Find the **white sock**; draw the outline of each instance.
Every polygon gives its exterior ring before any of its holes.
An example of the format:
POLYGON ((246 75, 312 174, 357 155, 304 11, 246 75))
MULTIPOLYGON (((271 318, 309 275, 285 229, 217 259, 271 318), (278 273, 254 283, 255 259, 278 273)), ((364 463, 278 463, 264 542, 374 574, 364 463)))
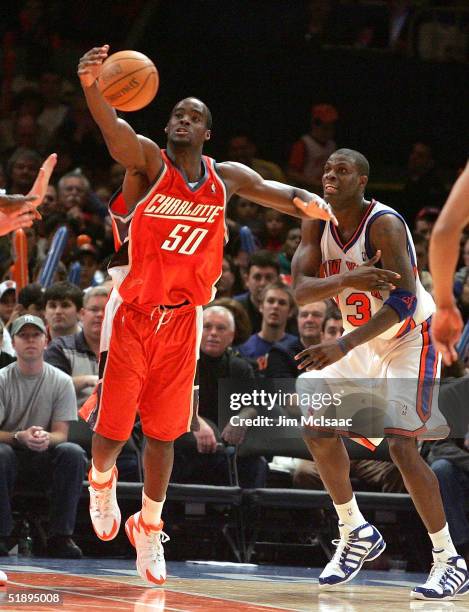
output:
POLYGON ((367 522, 361 513, 354 495, 351 500, 347 503, 338 505, 334 504, 334 506, 338 515, 340 523, 343 523, 346 528, 351 531, 367 522))
POLYGON ((97 484, 103 484, 107 483, 111 480, 113 471, 115 466, 113 466, 108 470, 104 472, 98 471, 95 466, 92 459, 92 464, 91 477, 93 482, 97 484))
POLYGON ((147 525, 158 526, 161 521, 161 516, 164 503, 166 498, 160 501, 155 501, 151 499, 142 490, 142 506, 141 515, 143 522, 147 525))
POLYGON ((455 548, 450 535, 449 530, 447 522, 444 527, 439 531, 432 534, 428 533, 431 540, 437 555, 447 558, 458 554, 455 548))

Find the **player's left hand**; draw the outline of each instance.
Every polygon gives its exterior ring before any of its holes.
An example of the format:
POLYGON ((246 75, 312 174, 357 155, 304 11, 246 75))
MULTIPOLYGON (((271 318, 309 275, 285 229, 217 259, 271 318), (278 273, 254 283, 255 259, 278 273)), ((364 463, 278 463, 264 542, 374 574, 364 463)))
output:
POLYGON ((329 204, 317 195, 314 195, 312 199, 308 202, 303 201, 300 197, 293 197, 293 202, 299 211, 304 214, 306 218, 313 219, 319 219, 327 221, 332 221, 337 227, 338 222, 329 204))
POLYGON ((460 338, 464 324, 459 310, 455 304, 451 306, 437 309, 436 313, 432 316, 431 331, 432 340, 436 350, 441 352, 443 361, 446 365, 450 365, 458 359, 458 355, 454 346, 460 338))
POLYGON ((344 352, 337 341, 336 339, 311 346, 302 351, 295 356, 295 360, 301 361, 298 365, 298 369, 307 371, 316 370, 320 370, 327 366, 332 364, 344 357, 344 352))

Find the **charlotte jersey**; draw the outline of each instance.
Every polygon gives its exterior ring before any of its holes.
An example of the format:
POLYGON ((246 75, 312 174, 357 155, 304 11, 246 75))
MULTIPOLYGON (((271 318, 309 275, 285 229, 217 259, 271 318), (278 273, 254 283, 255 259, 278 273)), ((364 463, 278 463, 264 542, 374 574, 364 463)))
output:
MULTIPOLYGON (((430 317, 435 310, 435 305, 432 297, 423 287, 419 279, 417 270, 415 249, 410 231, 401 215, 391 208, 379 202, 373 200, 366 211, 363 218, 354 234, 347 243, 343 245, 335 226, 330 222, 323 222, 323 231, 321 239, 321 247, 322 261, 320 269, 320 276, 325 277, 351 270, 367 261, 374 255, 369 238, 370 229, 374 221, 379 217, 385 214, 390 214, 398 217, 404 224, 407 236, 407 248, 416 279, 416 294, 417 302, 416 309, 412 317, 398 323, 377 337, 387 339, 400 337, 430 317)), ((346 287, 335 299, 342 313, 344 330, 347 334, 357 327, 366 323, 378 311, 389 296, 389 291, 379 291, 365 292, 346 287)))
POLYGON ((204 305, 212 300, 216 292, 215 284, 221 275, 224 242, 226 238, 226 229, 224 217, 226 200, 225 186, 217 173, 214 160, 202 155, 204 174, 197 184, 191 186, 163 150, 163 165, 160 174, 145 196, 128 212, 120 191, 111 200, 110 207, 115 241, 118 251, 110 262, 109 271, 123 301, 144 308, 152 308, 157 305, 178 305, 184 303, 195 305, 204 305))

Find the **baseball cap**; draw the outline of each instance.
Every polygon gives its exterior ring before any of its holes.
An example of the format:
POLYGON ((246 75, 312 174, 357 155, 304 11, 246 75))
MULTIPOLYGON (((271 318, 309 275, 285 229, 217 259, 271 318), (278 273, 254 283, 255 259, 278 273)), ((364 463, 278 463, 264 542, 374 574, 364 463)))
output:
POLYGON ((13 323, 11 329, 11 335, 12 337, 18 333, 26 325, 33 325, 37 327, 42 333, 47 334, 45 325, 41 318, 33 315, 28 315, 19 316, 13 323))
POLYGON ((0 300, 6 292, 11 290, 15 291, 16 289, 16 283, 11 280, 7 280, 1 283, 0 284, 0 300))
POLYGON ((329 104, 317 104, 312 107, 312 118, 320 121, 323 123, 332 123, 337 121, 339 117, 337 109, 333 106, 329 104))

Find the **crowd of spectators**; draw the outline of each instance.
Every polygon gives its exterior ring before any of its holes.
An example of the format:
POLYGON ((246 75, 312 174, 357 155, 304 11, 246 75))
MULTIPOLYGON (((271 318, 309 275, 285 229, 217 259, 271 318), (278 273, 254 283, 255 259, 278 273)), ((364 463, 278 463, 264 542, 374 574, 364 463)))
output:
MULTIPOLYGON (((106 268, 114 249, 112 228, 106 204, 123 181, 123 168, 111 161, 101 137, 74 82, 52 69, 42 70, 37 78, 13 79, 14 67, 3 92, 3 113, 0 122, 0 187, 11 193, 27 194, 46 154, 58 152, 58 164, 41 209, 43 218, 27 231, 29 284, 18 292, 11 278, 12 253, 10 237, 0 238, 0 499, 0 555, 8 553, 12 524, 10 500, 16 478, 37 478, 24 469, 31 454, 50 449, 37 469, 47 474, 52 500, 48 553, 59 556, 80 556, 81 552, 72 539, 79 491, 89 457, 73 440, 73 424, 77 419, 76 410, 91 393, 98 380, 99 337, 106 299, 112 286, 106 268), (68 229, 68 239, 52 285, 43 291, 37 280, 55 233, 61 225, 68 229), (17 415, 12 389, 16 386, 27 411, 17 415), (31 352, 36 352, 35 368, 31 369, 31 352), (44 382, 44 371, 52 382, 44 382)), ((205 309, 200 362, 200 386, 199 431, 185 435, 176 444, 173 482, 228 483, 226 458, 219 448, 243 443, 247 428, 221 423, 216 382, 222 378, 295 378, 299 373, 293 356, 305 347, 342 334, 341 315, 329 300, 297 307, 291 291, 291 261, 302 235, 299 222, 237 196, 229 202, 226 221, 230 239, 226 246, 215 301, 205 309)), ((226 144, 226 157, 248 165, 269 180, 288 181, 320 193, 322 168, 326 158, 339 146, 335 141, 335 127, 341 116, 332 104, 318 103, 311 108, 311 130, 292 144, 287 166, 282 169, 275 162, 260 158, 253 135, 238 131, 226 144)), ((418 254, 418 270, 426 289, 433 290, 427 262, 428 238, 448 192, 429 142, 415 142, 409 152, 407 179, 401 193, 386 203, 399 209, 409 222, 418 254)), ((463 508, 464 493, 469 487, 469 442, 462 440, 437 444, 426 454, 440 481, 453 539, 469 553, 469 526, 463 508)), ((453 288, 466 325, 459 347, 459 376, 469 375, 469 231, 462 240, 460 264, 453 288)), ((40 38, 42 2, 26 2, 20 29, 11 33, 15 58, 5 54, 4 61, 19 61, 22 38, 33 29, 37 46, 45 41, 61 48, 60 36, 52 31, 40 38)), ((368 487, 384 491, 404 491, 402 480, 391 464, 371 461, 353 463, 354 474, 368 487)), ((242 487, 262 487, 269 483, 268 457, 245 457, 239 460, 238 471, 242 487)), ((403 41, 410 3, 395 1, 387 39, 396 48, 403 41)), ((313 462, 300 461, 293 465, 292 486, 317 488, 321 485, 313 462)), ((319 39, 331 14, 331 2, 313 2, 322 8, 308 26, 308 39, 319 39)), ((379 37, 379 31, 364 25, 355 43, 366 46, 370 36, 379 37)), ((138 479, 130 457, 123 454, 121 472, 138 479)))

